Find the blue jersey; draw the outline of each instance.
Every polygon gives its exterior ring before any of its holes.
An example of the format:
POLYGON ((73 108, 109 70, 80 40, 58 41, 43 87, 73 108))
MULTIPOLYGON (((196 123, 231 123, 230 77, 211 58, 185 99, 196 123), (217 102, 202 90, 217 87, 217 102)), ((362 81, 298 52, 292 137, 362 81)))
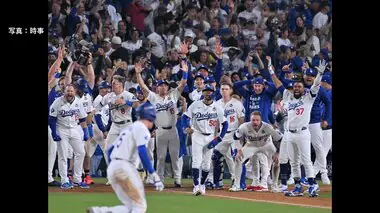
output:
POLYGON ((50 107, 55 100, 63 95, 64 94, 60 91, 56 91, 56 86, 54 86, 51 90, 48 96, 48 117, 49 119, 50 107))
MULTIPOLYGON (((323 120, 327 120, 330 116, 331 118, 331 99, 329 99, 325 89, 322 87, 320 87, 318 94, 314 102, 311 112, 310 124, 317 123, 321 122, 323 120), (329 110, 325 110, 323 114, 321 105, 323 104, 324 105, 326 109, 330 109, 329 110)), ((306 86, 306 88, 310 89, 311 86, 306 86)))
MULTIPOLYGON (((324 104, 321 104, 322 112, 323 116, 325 114, 327 114, 327 118, 326 119, 328 123, 329 124, 327 125, 332 127, 332 107, 326 108, 324 104), (326 113, 326 110, 328 110, 331 112, 326 113)), ((329 99, 332 104, 332 90, 329 90, 325 89, 327 98, 329 99)))
POLYGON ((261 94, 256 94, 253 89, 251 85, 251 81, 249 80, 245 80, 243 81, 239 81, 234 83, 234 86, 240 95, 244 97, 244 102, 243 104, 246 110, 245 116, 245 120, 246 122, 250 121, 250 114, 254 111, 260 111, 262 115, 263 121, 267 123, 270 123, 269 118, 269 116, 273 116, 271 110, 272 100, 277 91, 273 83, 269 82, 266 83, 269 85, 267 89, 266 87, 261 94), (246 85, 249 84, 249 90, 246 90, 242 85, 246 85))

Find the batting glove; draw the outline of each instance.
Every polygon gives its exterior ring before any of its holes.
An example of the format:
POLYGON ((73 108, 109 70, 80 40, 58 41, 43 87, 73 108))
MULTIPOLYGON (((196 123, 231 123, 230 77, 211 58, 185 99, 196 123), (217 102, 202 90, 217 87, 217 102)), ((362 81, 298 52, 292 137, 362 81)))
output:
POLYGON ((209 149, 211 149, 215 147, 218 143, 222 141, 222 138, 219 136, 215 138, 207 145, 208 150, 209 149))
POLYGON ((155 186, 157 191, 162 191, 164 189, 164 185, 160 179, 157 173, 155 172, 151 174, 153 178, 154 183, 154 187, 155 186))
POLYGON ((56 134, 52 134, 52 136, 53 140, 57 142, 60 141, 61 141, 61 140, 60 136, 56 134))

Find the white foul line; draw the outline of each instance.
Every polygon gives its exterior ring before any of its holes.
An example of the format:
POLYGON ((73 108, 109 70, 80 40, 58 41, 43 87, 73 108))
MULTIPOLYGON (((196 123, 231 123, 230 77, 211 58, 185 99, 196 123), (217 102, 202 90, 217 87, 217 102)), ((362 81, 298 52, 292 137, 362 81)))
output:
MULTIPOLYGON (((276 204, 289 205, 303 207, 314 208, 331 209, 331 207, 322 206, 314 205, 300 204, 284 202, 275 201, 265 200, 238 197, 221 195, 209 194, 208 194, 205 196, 212 197, 216 197, 232 199, 239 200, 249 201, 258 202, 271 203, 276 204)), ((178 191, 174 190, 170 190, 170 192, 172 192, 184 194, 192 194, 192 192, 178 191)), ((167 191, 169 191, 168 189, 167 191)))

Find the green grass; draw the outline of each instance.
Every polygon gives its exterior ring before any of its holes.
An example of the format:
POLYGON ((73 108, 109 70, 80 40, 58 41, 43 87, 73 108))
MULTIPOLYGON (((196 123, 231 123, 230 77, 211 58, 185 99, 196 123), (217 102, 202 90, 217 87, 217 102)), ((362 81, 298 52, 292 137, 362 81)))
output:
MULTIPOLYGON (((233 212, 246 213, 250 212, 273 213, 281 212, 282 213, 328 213, 332 210, 323 209, 302 207, 283 205, 254 202, 234 200, 220 199, 209 197, 197 197, 190 195, 163 193, 147 193, 148 213, 201 213, 222 213, 233 212)), ((49 213, 84 213, 86 208, 90 206, 113 206, 118 205, 121 203, 113 193, 49 193, 49 213)))

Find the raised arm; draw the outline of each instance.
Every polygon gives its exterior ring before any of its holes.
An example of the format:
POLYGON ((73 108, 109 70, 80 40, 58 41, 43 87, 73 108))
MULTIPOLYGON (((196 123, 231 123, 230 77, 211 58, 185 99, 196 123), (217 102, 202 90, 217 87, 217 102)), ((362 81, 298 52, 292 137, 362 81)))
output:
POLYGON ((271 62, 271 57, 269 56, 266 57, 268 61, 268 70, 271 76, 272 80, 275 85, 276 88, 282 93, 284 92, 285 88, 280 80, 279 80, 274 72, 274 68, 271 62))
POLYGON ((223 54, 222 52, 223 48, 220 42, 220 40, 217 40, 216 45, 216 47, 215 54, 217 58, 216 67, 214 75, 215 80, 219 85, 220 80, 223 75, 223 62, 222 57, 223 59, 223 54))
POLYGON ((145 97, 148 97, 150 91, 148 87, 144 82, 144 80, 143 80, 141 75, 142 69, 141 63, 139 62, 138 61, 135 65, 135 70, 136 74, 137 82, 139 85, 141 89, 142 90, 145 97))
POLYGON ((324 59, 319 65, 320 66, 314 68, 318 71, 318 72, 313 84, 310 89, 312 95, 316 95, 318 93, 320 86, 321 79, 327 65, 327 63, 324 59))
POLYGON ((64 84, 65 86, 72 83, 72 74, 74 69, 77 64, 77 62, 76 61, 72 61, 69 65, 66 71, 64 82, 64 84))
POLYGON ((93 54, 89 53, 89 57, 87 65, 87 70, 86 75, 87 79, 86 79, 90 88, 93 89, 94 89, 95 81, 95 76, 94 69, 92 63, 92 55, 93 54))
POLYGON ((181 68, 182 74, 182 78, 178 87, 177 86, 177 90, 180 92, 178 93, 182 93, 187 82, 188 74, 188 70, 187 61, 182 59, 181 64, 182 70, 181 68))
MULTIPOLYGON (((61 64, 63 61, 63 51, 65 51, 61 48, 58 48, 58 57, 57 59, 50 68, 48 74, 48 84, 51 85, 51 82, 54 81, 54 77, 56 73, 56 71, 60 68, 61 64)), ((52 86, 54 86, 53 84, 52 86)))

